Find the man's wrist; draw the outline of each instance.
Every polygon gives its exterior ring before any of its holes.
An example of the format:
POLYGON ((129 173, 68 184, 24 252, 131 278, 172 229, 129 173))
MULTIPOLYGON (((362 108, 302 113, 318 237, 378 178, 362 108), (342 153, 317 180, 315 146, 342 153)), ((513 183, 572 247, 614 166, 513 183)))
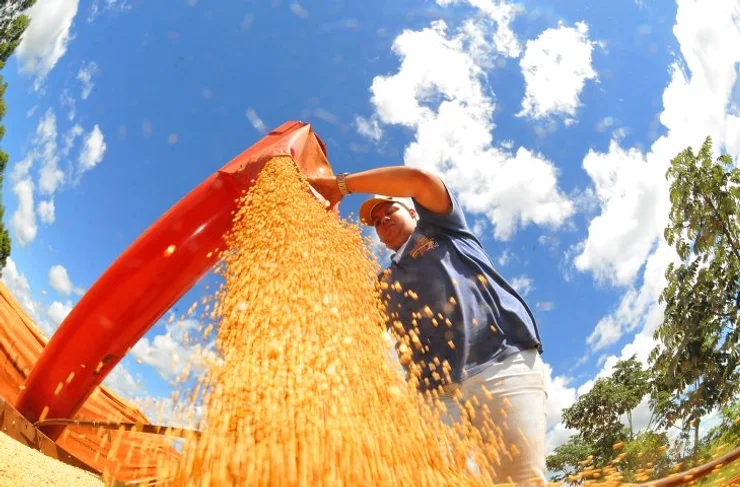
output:
POLYGON ((336 177, 337 185, 342 195, 346 195, 350 194, 350 192, 347 187, 346 182, 346 178, 348 174, 349 173, 339 173, 336 177))

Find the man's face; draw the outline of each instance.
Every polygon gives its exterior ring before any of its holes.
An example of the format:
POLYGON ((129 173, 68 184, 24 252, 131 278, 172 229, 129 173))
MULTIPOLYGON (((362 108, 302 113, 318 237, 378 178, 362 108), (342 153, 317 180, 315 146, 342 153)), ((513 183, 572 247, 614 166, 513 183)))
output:
POLYGON ((416 227, 415 211, 407 209, 406 207, 398 203, 392 202, 384 202, 375 206, 371 213, 371 222, 375 229, 380 240, 389 248, 396 251, 406 242, 416 227))

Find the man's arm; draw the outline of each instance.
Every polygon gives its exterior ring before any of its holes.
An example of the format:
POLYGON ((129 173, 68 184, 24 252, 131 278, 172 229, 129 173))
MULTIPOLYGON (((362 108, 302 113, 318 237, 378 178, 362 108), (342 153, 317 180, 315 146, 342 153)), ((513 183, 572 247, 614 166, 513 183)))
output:
MULTIPOLYGON (((395 166, 373 169, 348 175, 345 180, 347 189, 351 193, 381 194, 387 196, 414 198, 418 203, 431 212, 442 215, 448 214, 452 208, 452 203, 443 182, 439 177, 422 170, 405 166, 395 166)), ((309 178, 309 183, 330 202, 332 206, 339 202, 343 196, 338 188, 336 177, 309 178)))

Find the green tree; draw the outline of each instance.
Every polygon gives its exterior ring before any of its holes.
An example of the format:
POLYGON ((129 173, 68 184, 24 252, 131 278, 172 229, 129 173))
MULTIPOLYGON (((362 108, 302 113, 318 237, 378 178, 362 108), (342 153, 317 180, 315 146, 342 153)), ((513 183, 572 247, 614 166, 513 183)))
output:
POLYGON ((578 434, 570 438, 568 442, 557 447, 546 459, 546 466, 548 471, 556 473, 551 480, 554 482, 566 482, 578 484, 583 483, 583 479, 574 480, 573 478, 582 470, 595 446, 582 439, 578 434))
POLYGON ((618 413, 627 415, 630 432, 630 438, 634 438, 634 432, 632 416, 632 412, 640 403, 644 397, 650 390, 650 371, 643 369, 641 363, 637 360, 635 354, 630 359, 617 362, 615 366, 611 379, 617 389, 618 398, 615 407, 618 413))
MULTIPOLYGON (((0 71, 4 68, 6 61, 13 53, 21 41, 22 37, 30 22, 29 18, 23 13, 34 4, 36 0, 4 0, 0 9, 0 71)), ((9 158, 7 153, 0 149, 0 273, 4 268, 11 251, 11 244, 9 235, 4 223, 4 208, 2 204, 1 193, 4 180, 4 171, 7 165, 9 158)), ((7 85, 0 74, 0 123, 5 116, 6 110, 4 96, 7 85)), ((0 143, 5 135, 5 127, 0 124, 0 143)))
POLYGON ((546 466, 549 472, 554 472, 552 482, 567 482, 571 484, 580 484, 584 482, 584 477, 580 476, 589 465, 601 470, 602 477, 607 471, 606 467, 610 467, 621 474, 621 481, 630 483, 662 478, 667 474, 671 465, 671 460, 668 453, 669 441, 666 433, 647 430, 638 433, 630 440, 612 447, 611 459, 607 461, 594 455, 598 448, 593 444, 586 441, 579 435, 572 436, 567 443, 559 446, 546 458, 546 466))
POLYGON ((0 9, 0 61, 5 62, 12 54, 21 41, 23 35, 31 20, 23 13, 35 3, 35 0, 4 0, 0 9))
POLYGON ((720 413, 721 423, 710 430, 703 439, 700 455, 702 459, 707 459, 716 454, 723 454, 740 445, 740 399, 721 408, 720 413))
POLYGON ((671 460, 668 452, 669 446, 669 441, 666 433, 647 430, 639 433, 625 445, 622 451, 624 458, 619 462, 618 467, 623 476, 623 482, 642 482, 652 479, 662 478, 667 474, 671 465, 671 460))
POLYGON ((655 337, 660 343, 651 353, 650 360, 654 377, 651 404, 660 424, 667 427, 680 423, 681 429, 693 428, 694 457, 698 455, 700 419, 716 407, 729 404, 740 388, 738 365, 740 361, 738 319, 740 315, 740 232, 737 218, 740 205, 740 169, 733 166, 732 158, 725 154, 712 161, 712 139, 708 137, 697 155, 689 147, 674 158, 666 174, 670 182, 671 219, 665 231, 666 242, 675 248, 681 261, 678 265, 670 264, 665 275, 669 283, 661 294, 660 302, 665 304, 664 320, 655 331, 655 337))
POLYGON ((649 380, 649 372, 644 369, 633 355, 630 359, 621 361, 616 364, 611 377, 598 379, 590 391, 582 396, 570 407, 563 411, 563 423, 569 428, 578 430, 580 438, 587 444, 592 445, 591 453, 595 458, 594 462, 597 467, 605 466, 615 455, 612 445, 633 437, 632 411, 636 408, 650 389, 649 380), (629 429, 625 430, 620 418, 627 414, 629 429))
POLYGON ((620 409, 616 406, 620 403, 621 388, 610 378, 599 378, 589 392, 580 396, 572 406, 563 410, 562 419, 567 428, 579 430, 578 434, 584 443, 591 445, 590 455, 594 456, 594 466, 600 468, 607 464, 614 456, 612 446, 616 443, 626 440, 628 435, 620 419, 620 409))

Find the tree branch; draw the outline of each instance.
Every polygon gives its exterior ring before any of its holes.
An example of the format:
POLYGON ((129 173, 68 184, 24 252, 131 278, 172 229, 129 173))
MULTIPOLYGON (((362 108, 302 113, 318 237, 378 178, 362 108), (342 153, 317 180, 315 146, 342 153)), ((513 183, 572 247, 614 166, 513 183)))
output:
POLYGON ((711 207, 713 211, 721 225, 723 233, 727 238, 729 243, 732 250, 739 262, 740 262, 740 252, 739 245, 734 241, 733 237, 728 228, 724 220, 719 216, 719 212, 717 208, 712 200, 703 195, 702 197, 707 204, 711 207))

